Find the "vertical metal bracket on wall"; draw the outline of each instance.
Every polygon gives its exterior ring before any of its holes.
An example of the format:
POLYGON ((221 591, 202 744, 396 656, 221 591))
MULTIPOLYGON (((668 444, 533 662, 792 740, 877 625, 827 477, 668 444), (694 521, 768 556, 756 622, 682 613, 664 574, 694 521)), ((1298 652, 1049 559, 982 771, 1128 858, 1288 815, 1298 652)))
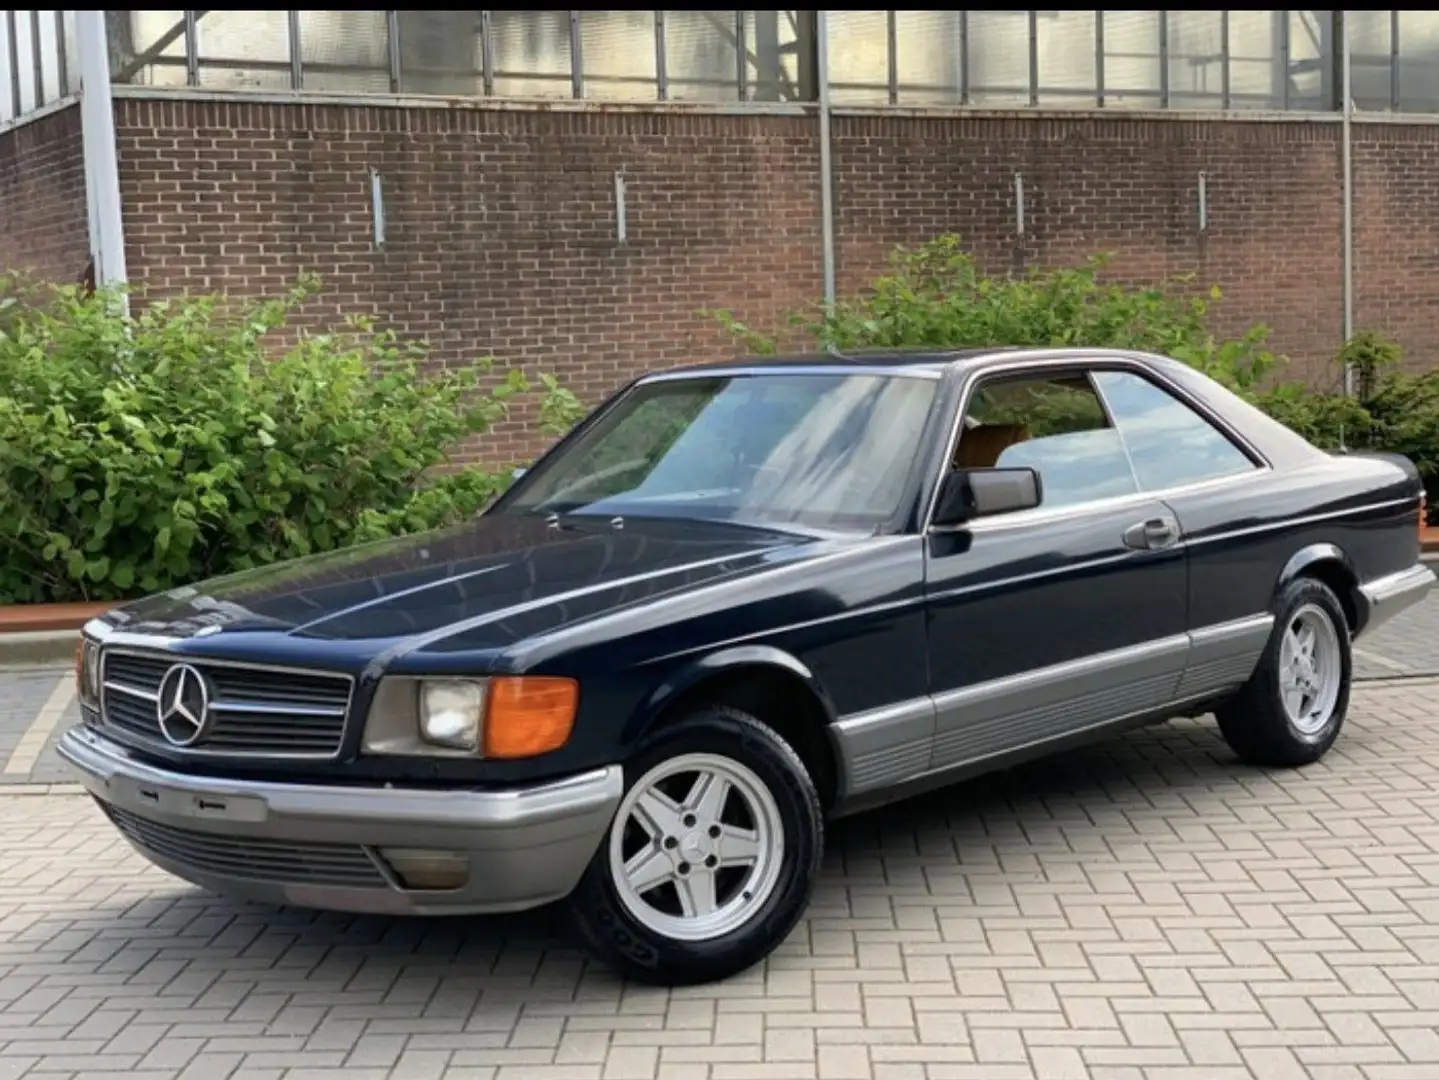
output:
POLYGON ((493 40, 490 11, 482 10, 480 14, 480 28, 482 75, 483 92, 486 97, 494 96, 495 82, 493 40))
POLYGON ((958 15, 959 19, 958 82, 961 106, 970 104, 970 80, 968 11, 962 8, 958 15))
POLYGON ((6 22, 8 49, 8 61, 12 95, 13 107, 16 114, 20 114, 21 86, 19 58, 15 11, 8 10, 4 12, 6 22))
POLYGON ((748 51, 746 25, 746 12, 741 10, 736 12, 736 42, 738 98, 741 102, 749 100, 748 76, 748 51))
POLYGON ((45 90, 43 70, 43 66, 39 59, 41 48, 41 13, 37 10, 30 11, 33 71, 35 98, 37 106, 45 103, 45 90))
POLYGON ((1026 230, 1025 200, 1025 192, 1023 176, 1019 173, 1014 173, 1014 180, 1016 234, 1023 237, 1026 230))
POLYGON ((57 55, 58 79, 61 95, 69 94, 71 90, 67 59, 67 42, 64 21, 64 12, 56 10, 54 14, 55 18, 55 37, 57 44, 57 55))
POLYGON ((1168 22, 1168 11, 1158 11, 1158 40, 1160 108, 1165 109, 1170 108, 1170 82, 1169 59, 1168 22))
POLYGON ((615 219, 617 244, 623 246, 627 241, 627 223, 626 182, 623 169, 614 172, 615 219))
POLYGON ((1198 221, 1198 230, 1201 235, 1207 234, 1208 220, 1207 176, 1203 170, 1198 173, 1197 186, 1198 221))
POLYGON ((888 101, 892 105, 898 104, 899 98, 898 87, 897 26, 897 11, 890 10, 885 13, 887 18, 886 35, 888 101))
POLYGON ((390 90, 393 95, 401 92, 401 49, 399 19, 399 11, 389 10, 385 12, 387 28, 387 61, 390 90))
POLYGON ((654 12, 657 88, 657 97, 659 101, 667 101, 669 97, 669 86, 667 66, 667 54, 665 12, 658 10, 654 12))
MULTIPOLYGON (((124 285, 127 277, 124 229, 116 145, 115 120, 104 11, 98 10, 78 10, 74 12, 78 77, 81 91, 80 110, 90 248, 97 286, 124 285)), ((129 294, 121 293, 119 303, 124 311, 129 312, 129 294)))
POLYGON ((1221 108, 1227 112, 1231 107, 1231 58, 1230 35, 1230 10, 1221 10, 1221 108))
POLYGON ((184 11, 184 42, 187 86, 196 87, 200 85, 199 68, 197 11, 184 11))
POLYGON ((1031 107, 1036 107, 1039 101, 1038 28, 1038 10, 1031 9, 1027 12, 1028 18, 1028 83, 1029 103, 1031 107))
POLYGON ((1106 48, 1105 44, 1104 11, 1095 10, 1095 59, 1096 81, 1096 103, 1099 108, 1105 107, 1105 58, 1106 48))
POLYGON ((1391 110, 1397 112, 1400 107, 1400 66, 1401 62, 1400 47, 1400 10, 1390 10, 1391 32, 1390 54, 1391 68, 1391 87, 1390 100, 1391 110))
POLYGON ((583 99, 585 95, 583 68, 583 57, 581 33, 581 11, 569 11, 569 30, 571 81, 571 92, 574 99, 583 99))
POLYGON ((300 16, 300 12, 296 10, 289 10, 288 15, 290 53, 291 83, 292 89, 299 90, 303 89, 303 73, 300 16))
POLYGON ((383 248, 386 242, 386 218, 383 194, 382 175, 377 169, 370 169, 370 189, 372 208, 372 218, 374 243, 377 248, 383 248))

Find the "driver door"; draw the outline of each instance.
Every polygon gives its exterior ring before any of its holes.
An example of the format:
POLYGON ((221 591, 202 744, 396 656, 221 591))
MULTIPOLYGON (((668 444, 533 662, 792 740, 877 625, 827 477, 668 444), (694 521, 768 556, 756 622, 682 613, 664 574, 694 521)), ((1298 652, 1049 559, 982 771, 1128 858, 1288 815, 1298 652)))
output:
POLYGON ((938 714, 932 769, 956 767, 1062 738, 1168 704, 1175 697, 1188 652, 1185 556, 1166 504, 1140 493, 1123 443, 1085 369, 1050 367, 1008 372, 981 381, 971 393, 951 468, 1033 467, 1041 479, 1041 503, 1037 508, 975 519, 952 531, 930 531, 926 539, 927 626, 931 683, 938 714))

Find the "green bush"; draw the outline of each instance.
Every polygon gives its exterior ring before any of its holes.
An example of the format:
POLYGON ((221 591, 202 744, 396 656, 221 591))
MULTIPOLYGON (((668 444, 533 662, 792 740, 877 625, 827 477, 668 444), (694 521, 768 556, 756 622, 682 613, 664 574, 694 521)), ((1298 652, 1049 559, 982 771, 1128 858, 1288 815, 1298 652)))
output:
MULTIPOLYGON (((955 236, 945 235, 913 249, 896 249, 887 270, 862 296, 791 315, 789 322, 826 350, 919 347, 942 348, 1022 346, 1123 348, 1160 353, 1188 363, 1247 398, 1316 445, 1326 449, 1379 449, 1404 453, 1418 465, 1439 511, 1439 373, 1413 376, 1400 371, 1401 349, 1372 330, 1357 334, 1336 356, 1337 368, 1354 367, 1355 395, 1324 392, 1294 381, 1274 381, 1284 360, 1267 349, 1268 327, 1256 324, 1237 339, 1217 340, 1206 324, 1213 303, 1222 298, 1218 286, 1194 296, 1192 277, 1140 289, 1099 280, 1109 256, 1094 256, 1078 267, 1034 270, 1017 276, 986 277, 955 236)), ((767 356, 777 351, 775 339, 720 310, 713 313, 749 351, 767 356)), ((1054 415, 1030 420, 1065 431, 1072 418, 1063 399, 1050 402, 1054 415)))
MULTIPOLYGON (((26 285, 0 293, 0 603, 120 599, 289 558, 446 524, 478 511, 509 482, 509 473, 449 469, 448 451, 467 436, 484 432, 505 415, 512 400, 532 389, 515 370, 495 384, 489 360, 433 372, 423 364, 425 351, 358 317, 335 333, 289 332, 277 346, 298 305, 316 293, 317 283, 307 279, 281 299, 234 304, 212 296, 154 303, 123 315, 117 294, 60 288, 42 299, 26 285)), ((564 430, 583 412, 579 402, 551 377, 542 376, 540 416, 547 429, 564 430)))

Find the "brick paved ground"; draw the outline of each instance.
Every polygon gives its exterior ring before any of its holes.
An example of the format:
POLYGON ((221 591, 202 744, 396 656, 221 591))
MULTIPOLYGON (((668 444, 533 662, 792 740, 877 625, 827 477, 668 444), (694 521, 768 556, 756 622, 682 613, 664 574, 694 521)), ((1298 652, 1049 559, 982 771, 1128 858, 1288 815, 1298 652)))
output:
POLYGON ((325 916, 222 901, 175 881, 134 855, 82 797, 0 794, 0 1077, 249 1080, 316 1077, 487 1080, 719 1080, 877 1077, 883 1080, 1185 1080, 1430 1080, 1439 1075, 1439 719, 1433 706, 1439 680, 1401 680, 1360 687, 1343 740, 1320 766, 1270 774, 1235 765, 1208 723, 1171 724, 837 825, 810 915, 766 967, 724 985, 678 991, 628 988, 585 962, 551 912, 507 919, 430 922, 325 916))

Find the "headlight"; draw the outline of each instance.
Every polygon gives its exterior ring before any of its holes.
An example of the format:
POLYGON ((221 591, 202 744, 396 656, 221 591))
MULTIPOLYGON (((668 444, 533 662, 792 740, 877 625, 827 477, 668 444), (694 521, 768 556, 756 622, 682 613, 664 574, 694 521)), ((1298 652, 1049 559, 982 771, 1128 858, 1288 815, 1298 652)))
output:
POLYGON ((544 676, 503 676, 475 679, 386 676, 380 681, 366 718, 362 747, 366 754, 413 756, 515 759, 534 757, 563 747, 570 739, 578 704, 579 684, 572 679, 544 676))
POLYGON ((95 642, 82 638, 77 646, 76 659, 76 675, 77 695, 83 705, 98 706, 101 686, 100 669, 100 646, 95 642))
POLYGON ((421 737, 435 745, 474 752, 479 749, 485 701, 485 684, 471 681, 425 681, 420 684, 419 726, 421 737))

